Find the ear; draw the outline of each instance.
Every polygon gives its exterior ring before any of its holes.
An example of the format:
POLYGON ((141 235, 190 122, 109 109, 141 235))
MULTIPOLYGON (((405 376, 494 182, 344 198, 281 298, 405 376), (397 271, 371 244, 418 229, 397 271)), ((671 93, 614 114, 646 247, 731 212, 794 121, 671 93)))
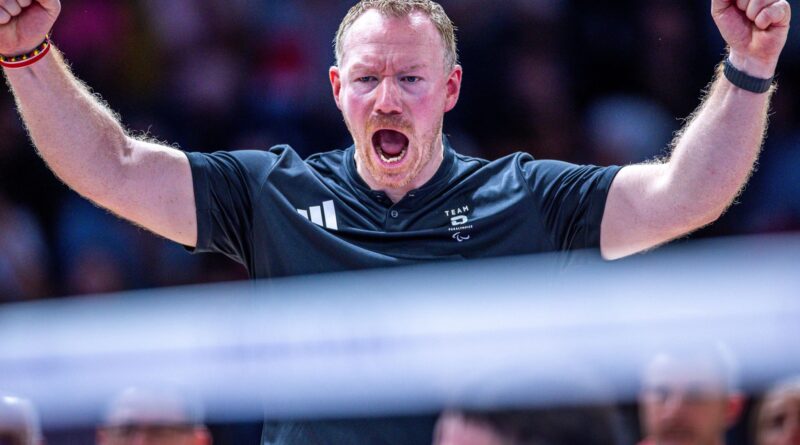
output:
POLYGON ((744 408, 745 400, 744 396, 740 393, 736 393, 729 396, 726 405, 726 422, 729 427, 735 424, 739 418, 744 408))
POLYGON ((444 112, 448 112, 454 108, 458 101, 460 93, 463 70, 460 65, 456 65, 453 69, 448 78, 446 86, 447 95, 446 98, 445 108, 444 112))
POLYGON ((333 94, 337 107, 341 110, 342 108, 340 99, 341 87, 341 74, 339 68, 336 66, 332 66, 329 70, 329 78, 331 83, 333 94))

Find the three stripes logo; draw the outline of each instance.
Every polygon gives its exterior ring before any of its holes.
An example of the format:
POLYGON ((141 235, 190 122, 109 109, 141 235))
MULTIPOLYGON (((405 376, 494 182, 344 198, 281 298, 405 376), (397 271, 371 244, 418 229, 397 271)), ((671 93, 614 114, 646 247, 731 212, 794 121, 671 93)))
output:
POLYGON ((297 209, 298 213, 315 224, 321 227, 336 231, 338 228, 336 213, 333 200, 322 202, 322 206, 311 206, 308 210, 302 209, 297 209))

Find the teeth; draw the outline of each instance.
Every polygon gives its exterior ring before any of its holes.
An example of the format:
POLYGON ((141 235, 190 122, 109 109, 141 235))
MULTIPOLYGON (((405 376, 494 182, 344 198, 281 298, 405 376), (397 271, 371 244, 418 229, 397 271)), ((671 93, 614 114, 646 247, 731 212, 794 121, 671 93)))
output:
POLYGON ((389 163, 395 163, 401 160, 403 157, 407 149, 403 149, 397 156, 393 157, 389 157, 385 156, 384 152, 379 148, 378 152, 380 157, 384 162, 389 163))

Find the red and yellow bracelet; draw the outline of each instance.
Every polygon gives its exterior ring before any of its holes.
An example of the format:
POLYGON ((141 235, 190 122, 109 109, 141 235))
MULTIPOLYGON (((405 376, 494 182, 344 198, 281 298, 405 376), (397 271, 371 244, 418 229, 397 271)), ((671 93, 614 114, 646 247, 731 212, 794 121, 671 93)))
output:
POLYGON ((50 50, 51 46, 49 35, 47 35, 42 43, 29 53, 12 57, 0 55, 0 66, 7 68, 21 68, 29 66, 43 58, 50 50))

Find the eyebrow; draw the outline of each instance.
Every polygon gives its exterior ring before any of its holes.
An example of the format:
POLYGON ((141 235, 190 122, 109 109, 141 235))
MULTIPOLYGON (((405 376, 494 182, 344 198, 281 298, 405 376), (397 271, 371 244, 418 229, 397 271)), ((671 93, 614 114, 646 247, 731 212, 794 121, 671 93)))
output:
MULTIPOLYGON (((371 64, 365 63, 355 63, 351 68, 351 70, 365 70, 376 69, 376 66, 371 64)), ((420 69, 424 68, 428 65, 424 64, 416 64, 411 66, 405 67, 397 71, 403 73, 420 69)))

